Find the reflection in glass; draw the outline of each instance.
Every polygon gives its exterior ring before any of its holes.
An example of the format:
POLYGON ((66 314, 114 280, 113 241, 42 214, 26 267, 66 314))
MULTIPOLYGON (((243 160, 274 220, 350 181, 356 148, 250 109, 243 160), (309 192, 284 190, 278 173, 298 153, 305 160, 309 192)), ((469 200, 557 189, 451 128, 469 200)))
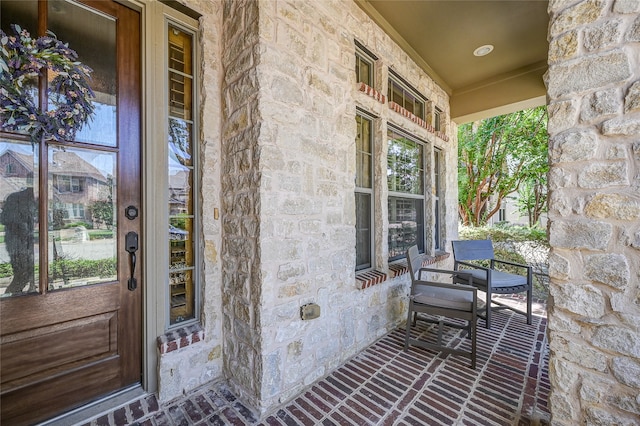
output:
POLYGON ((390 130, 388 135, 387 175, 389 191, 420 195, 424 194, 423 185, 423 176, 424 172, 423 159, 423 146, 416 142, 390 130))
POLYGON ((169 273, 171 301, 170 318, 171 324, 193 318, 195 301, 193 277, 192 271, 194 262, 193 242, 193 219, 185 214, 170 218, 169 229, 170 251, 170 258, 169 273))
POLYGON ((177 28, 169 25, 168 32, 168 47, 169 89, 169 104, 171 116, 188 120, 192 120, 192 106, 193 101, 192 92, 192 83, 193 77, 192 62, 192 35, 188 34, 177 28))
POLYGON ((106 146, 114 146, 116 142, 116 106, 117 102, 116 61, 116 26, 114 20, 75 3, 61 0, 50 0, 48 4, 48 27, 60 40, 64 40, 78 55, 78 60, 92 69, 91 80, 91 87, 96 96, 94 100, 95 112, 92 120, 76 133, 76 140, 106 146))
POLYGON ((0 28, 7 34, 14 34, 11 28, 11 24, 18 24, 22 29, 26 29, 32 36, 36 36, 38 33, 38 2, 34 1, 14 0, 2 0, 0 3, 0 28))
POLYGON ((355 192, 356 204, 356 270, 368 268, 372 266, 371 240, 372 236, 371 200, 372 196, 371 194, 355 192))
POLYGON ((388 240, 389 260, 394 260, 403 257, 411 245, 417 245, 420 252, 424 251, 424 224, 423 199, 417 199, 394 197, 388 197, 388 213, 389 221, 388 240))
POLYGON ((191 150, 192 124, 183 120, 171 118, 169 120, 169 130, 168 135, 169 143, 170 165, 172 161, 178 162, 179 164, 188 166, 192 165, 191 150))
POLYGON ((86 285, 115 280, 117 260, 117 236, 115 219, 116 198, 115 178, 116 164, 116 154, 98 151, 55 147, 50 147, 49 152, 48 178, 49 196, 49 272, 48 281, 50 290, 86 285))
POLYGON ((38 183, 38 158, 30 143, 25 143, 0 139, 0 206, 2 210, 0 214, 0 297, 14 296, 19 294, 37 292, 38 286, 36 271, 38 256, 38 214, 37 189, 34 189, 34 182, 38 183))
POLYGON ((170 171, 169 178, 169 205, 170 215, 190 214, 192 205, 192 190, 191 186, 192 176, 192 170, 185 168, 179 169, 177 168, 170 171))
POLYGON ((194 177, 193 140, 193 66, 193 36, 169 24, 167 44, 168 52, 168 104, 169 108, 168 127, 168 179, 170 259, 169 270, 169 290, 170 304, 169 308, 170 326, 196 317, 195 271, 195 241, 193 232, 195 219, 193 199, 194 177))

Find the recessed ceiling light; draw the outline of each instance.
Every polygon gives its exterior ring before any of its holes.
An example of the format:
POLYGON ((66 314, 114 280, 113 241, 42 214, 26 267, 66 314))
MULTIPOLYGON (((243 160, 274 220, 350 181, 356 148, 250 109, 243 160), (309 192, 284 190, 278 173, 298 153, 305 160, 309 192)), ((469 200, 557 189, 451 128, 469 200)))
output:
POLYGON ((475 49, 473 53, 474 55, 479 57, 484 56, 492 52, 495 46, 491 45, 484 45, 475 49))

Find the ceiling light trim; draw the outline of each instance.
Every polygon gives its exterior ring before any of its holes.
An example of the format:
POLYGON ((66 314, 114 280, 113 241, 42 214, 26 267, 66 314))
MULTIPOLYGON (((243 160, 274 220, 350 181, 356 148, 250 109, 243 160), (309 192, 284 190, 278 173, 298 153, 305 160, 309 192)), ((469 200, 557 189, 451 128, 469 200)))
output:
POLYGON ((489 54, 494 50, 494 46, 490 44, 480 46, 474 50, 473 55, 477 57, 481 57, 485 56, 489 54))

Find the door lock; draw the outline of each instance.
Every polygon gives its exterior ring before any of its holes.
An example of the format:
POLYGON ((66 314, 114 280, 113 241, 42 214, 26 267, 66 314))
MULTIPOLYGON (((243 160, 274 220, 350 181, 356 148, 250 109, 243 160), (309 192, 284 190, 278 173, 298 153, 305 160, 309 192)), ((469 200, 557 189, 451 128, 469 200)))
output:
POLYGON ((135 219, 138 215, 138 211, 137 207, 131 205, 125 208, 125 215, 127 218, 127 219, 131 220, 135 219))

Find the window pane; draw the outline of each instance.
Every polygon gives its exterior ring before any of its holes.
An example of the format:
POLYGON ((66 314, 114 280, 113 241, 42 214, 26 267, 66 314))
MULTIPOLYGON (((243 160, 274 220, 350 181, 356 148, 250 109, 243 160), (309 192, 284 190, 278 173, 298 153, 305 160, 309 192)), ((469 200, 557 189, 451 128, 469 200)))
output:
POLYGON ((194 141, 192 116, 193 106, 193 56, 192 52, 193 36, 169 24, 168 31, 168 81, 169 97, 167 101, 169 106, 168 131, 168 176, 170 264, 169 269, 169 311, 170 325, 177 324, 196 318, 196 293, 195 289, 196 275, 195 271, 196 259, 194 200, 194 168, 193 147, 194 141))
POLYGON ((170 114, 171 116, 188 120, 192 120, 191 99, 192 82, 191 78, 174 72, 169 72, 169 84, 170 82, 169 92, 170 100, 169 98, 170 114))
MULTIPOLYGON (((38 2, 34 1, 14 0, 2 0, 0 3, 0 28, 9 36, 15 36, 16 34, 11 25, 16 24, 20 26, 22 30, 29 32, 32 38, 37 38, 38 22, 37 10, 38 6, 38 2)), ((37 108, 39 104, 38 97, 38 77, 26 77, 23 82, 23 90, 28 101, 32 106, 37 108)), ((3 130, 25 134, 30 133, 22 126, 11 126, 7 123, 3 123, 3 130)))
POLYGON ((437 108, 435 109, 434 118, 434 127, 436 131, 440 131, 441 129, 441 117, 442 111, 437 108))
POLYGON ((55 290, 116 280, 117 249, 116 209, 116 154, 92 150, 56 147, 49 147, 48 167, 49 207, 49 290, 55 290))
POLYGON ((371 78, 372 74, 372 67, 371 63, 364 59, 360 56, 356 54, 356 72, 357 82, 361 82, 371 86, 372 84, 371 78))
POLYGON ((371 211, 371 195, 363 193, 356 193, 356 270, 372 267, 371 258, 372 228, 371 211))
POLYGON ((423 203, 423 199, 415 199, 395 197, 388 197, 388 209, 389 227, 388 238, 389 260, 394 260, 403 257, 410 246, 417 244, 420 252, 424 252, 424 226, 423 203))
POLYGON ((168 133, 169 145, 170 164, 173 163, 188 166, 192 165, 191 151, 192 129, 192 124, 183 120, 171 118, 169 120, 169 129, 168 133))
POLYGON ((170 324, 174 324, 195 318, 195 300, 193 271, 194 259, 194 248, 193 219, 185 215, 177 217, 170 218, 169 234, 170 246, 169 287, 170 285, 170 324))
POLYGON ((2 211, 0 215, 0 298, 25 293, 38 292, 38 286, 37 275, 35 271, 38 255, 38 202, 37 188, 33 187, 38 181, 38 161, 37 154, 29 142, 25 143, 1 138, 0 143, 0 207, 2 211))
POLYGON ((94 104, 95 110, 93 118, 76 134, 76 140, 96 144, 108 146, 114 146, 117 140, 116 135, 117 128, 116 119, 117 92, 116 71, 116 26, 114 20, 101 14, 95 13, 89 9, 64 0, 50 0, 48 4, 48 27, 60 40, 64 40, 78 55, 78 60, 92 69, 91 78, 91 87, 95 95, 94 104))
POLYGON ((192 36, 169 24, 169 32, 168 36, 169 40, 168 55, 168 68, 188 75, 192 75, 192 36))
POLYGON ((372 121, 358 115, 356 117, 358 129, 356 140, 356 162, 356 186, 364 188, 372 188, 372 146, 371 133, 372 121))
POLYGON ((425 118, 424 109, 424 102, 423 102, 420 100, 416 100, 414 114, 415 115, 420 118, 423 119, 425 118))
POLYGON ((405 91, 404 94, 405 99, 404 108, 409 112, 414 114, 415 116, 414 110, 415 112, 415 97, 413 96, 409 93, 405 91))
POLYGON ((423 149, 422 145, 398 134, 389 130, 388 137, 388 160, 387 164, 388 186, 389 190, 395 192, 400 192, 419 195, 423 195, 423 177, 424 173, 423 162, 423 149))
POLYGON ((404 107, 404 94, 402 89, 394 82, 390 82, 390 91, 391 91, 389 95, 390 100, 398 104, 403 107, 404 107))
POLYGON ((169 103, 171 116, 188 120, 192 120, 192 80, 193 76, 192 63, 192 36, 170 25, 168 31, 168 48, 169 88, 169 103))
POLYGON ((435 219, 434 240, 434 249, 442 249, 442 234, 443 230, 441 228, 442 224, 441 217, 442 219, 441 205, 440 200, 443 194, 443 188, 442 186, 443 182, 441 177, 443 173, 442 166, 443 168, 443 153, 439 150, 434 150, 434 183, 435 187, 434 208, 435 219))
POLYGON ((0 28, 8 35, 13 35, 15 34, 11 27, 11 24, 18 24, 22 29, 27 30, 34 39, 38 33, 38 1, 12 0, 2 0, 0 3, 0 28))
POLYGON ((170 170, 169 177, 169 211, 171 216, 183 214, 191 215, 193 211, 192 188, 192 171, 188 168, 175 168, 170 170))

